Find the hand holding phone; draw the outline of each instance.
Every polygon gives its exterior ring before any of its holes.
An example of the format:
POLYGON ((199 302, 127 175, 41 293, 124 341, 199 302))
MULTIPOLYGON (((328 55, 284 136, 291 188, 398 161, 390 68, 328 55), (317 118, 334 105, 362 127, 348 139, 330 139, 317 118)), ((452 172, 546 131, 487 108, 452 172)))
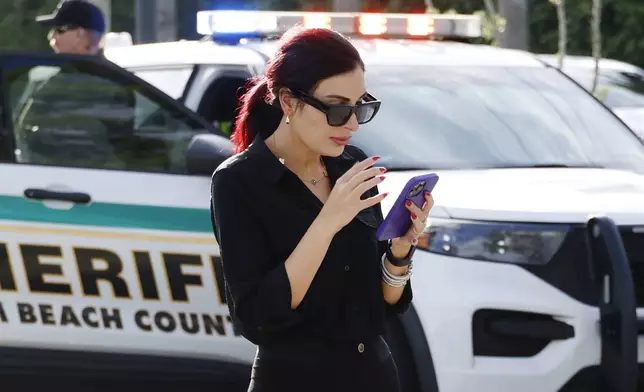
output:
POLYGON ((432 173, 414 177, 409 180, 392 206, 385 219, 378 229, 376 235, 378 240, 381 241, 402 237, 410 230, 412 224, 410 213, 405 204, 408 200, 414 203, 418 208, 422 208, 425 201, 425 192, 431 193, 438 181, 439 177, 436 173, 432 173))
POLYGON ((363 200, 361 197, 366 191, 378 185, 383 181, 385 169, 380 167, 373 167, 374 163, 380 158, 378 156, 369 158, 357 163, 350 169, 338 178, 333 188, 318 217, 320 219, 336 233, 353 220, 360 211, 373 206, 381 202, 388 195, 385 193, 372 196, 363 200))

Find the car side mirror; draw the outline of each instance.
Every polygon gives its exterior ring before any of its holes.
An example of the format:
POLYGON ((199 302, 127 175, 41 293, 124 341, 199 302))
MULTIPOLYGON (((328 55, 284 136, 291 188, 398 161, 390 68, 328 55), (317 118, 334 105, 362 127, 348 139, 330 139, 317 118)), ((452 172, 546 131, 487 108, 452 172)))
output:
POLYGON ((228 158, 234 154, 233 145, 227 138, 211 134, 199 134, 194 136, 189 144, 187 152, 187 170, 189 174, 211 176, 216 168, 228 158))

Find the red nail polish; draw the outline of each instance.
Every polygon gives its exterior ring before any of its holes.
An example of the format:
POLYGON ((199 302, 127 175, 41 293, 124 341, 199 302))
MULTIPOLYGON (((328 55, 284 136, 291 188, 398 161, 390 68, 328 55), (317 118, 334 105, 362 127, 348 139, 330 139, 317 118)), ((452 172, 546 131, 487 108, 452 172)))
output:
POLYGON ((385 171, 386 173, 387 169, 383 167, 384 168, 380 168, 380 172, 384 173, 385 171))
POLYGON ((409 200, 407 200, 406 203, 407 206, 411 206, 412 204, 413 203, 409 200))
POLYGON ((411 213, 411 218, 415 220, 417 217, 414 213, 411 213))
POLYGON ((379 160, 380 158, 380 156, 374 156, 372 159, 375 161, 379 160))
POLYGON ((384 181, 386 177, 385 176, 381 176, 379 177, 381 181, 384 181))
POLYGON ((387 197, 389 193, 387 193, 389 192, 385 193, 381 196, 383 196, 383 198, 387 197))

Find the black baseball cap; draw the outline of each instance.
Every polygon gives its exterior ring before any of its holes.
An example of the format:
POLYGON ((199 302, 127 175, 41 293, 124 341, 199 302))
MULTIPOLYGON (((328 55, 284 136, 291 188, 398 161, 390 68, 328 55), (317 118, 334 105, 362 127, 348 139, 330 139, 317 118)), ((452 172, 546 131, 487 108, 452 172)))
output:
POLYGON ((106 25, 104 16, 101 10, 96 5, 84 0, 61 0, 52 14, 37 16, 36 21, 42 25, 51 27, 74 26, 94 30, 104 34, 106 29, 106 25))

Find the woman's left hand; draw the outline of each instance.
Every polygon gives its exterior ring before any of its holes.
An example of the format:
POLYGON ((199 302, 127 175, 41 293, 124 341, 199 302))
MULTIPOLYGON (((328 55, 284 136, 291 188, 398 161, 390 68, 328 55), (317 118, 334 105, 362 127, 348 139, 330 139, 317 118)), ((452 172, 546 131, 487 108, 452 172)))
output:
POLYGON ((412 202, 408 200, 406 206, 410 213, 412 224, 407 233, 403 236, 398 238, 392 239, 392 254, 397 258, 404 258, 409 252, 412 245, 414 246, 418 243, 418 239, 425 229, 427 225, 427 218, 431 209, 434 205, 434 201, 431 193, 425 192, 424 196, 425 202, 423 206, 419 207, 412 202))

